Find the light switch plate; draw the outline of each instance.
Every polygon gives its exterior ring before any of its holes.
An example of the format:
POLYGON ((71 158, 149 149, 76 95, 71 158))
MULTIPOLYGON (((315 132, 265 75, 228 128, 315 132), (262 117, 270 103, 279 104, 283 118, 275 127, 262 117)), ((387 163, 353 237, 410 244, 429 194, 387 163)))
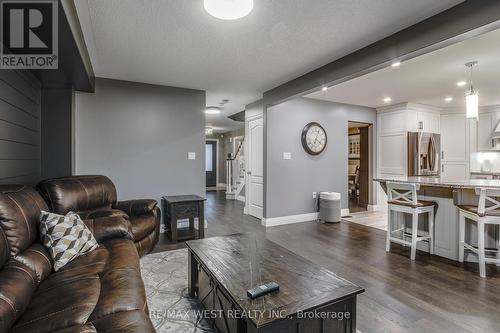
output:
POLYGON ((195 160, 196 158, 196 153, 194 152, 188 152, 188 160, 195 160))
POLYGON ((283 159, 286 160, 291 160, 292 156, 291 152, 284 152, 283 155, 283 159))

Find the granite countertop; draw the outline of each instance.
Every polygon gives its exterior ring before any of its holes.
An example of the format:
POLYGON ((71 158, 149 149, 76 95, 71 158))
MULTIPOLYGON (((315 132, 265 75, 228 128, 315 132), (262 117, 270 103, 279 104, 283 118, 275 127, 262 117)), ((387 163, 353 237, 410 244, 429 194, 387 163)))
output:
POLYGON ((476 175, 500 175, 500 172, 492 171, 472 171, 469 173, 476 175))
POLYGON ((500 188, 500 179, 472 179, 457 181, 453 181, 444 179, 437 177, 414 177, 400 176, 398 177, 386 177, 376 178, 373 180, 380 182, 384 182, 391 181, 395 182, 412 183, 417 183, 422 185, 439 187, 456 188, 468 188, 473 189, 477 187, 489 187, 500 188))

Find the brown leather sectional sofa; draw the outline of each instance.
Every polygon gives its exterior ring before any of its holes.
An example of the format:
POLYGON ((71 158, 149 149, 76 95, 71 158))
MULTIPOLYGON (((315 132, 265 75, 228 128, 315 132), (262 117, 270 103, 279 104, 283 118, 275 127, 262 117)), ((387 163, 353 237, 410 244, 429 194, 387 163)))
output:
POLYGON ((0 332, 35 332, 39 333, 50 332, 64 333, 75 332, 154 332, 148 313, 144 286, 140 273, 139 256, 151 251, 158 239, 160 212, 154 200, 144 200, 117 202, 115 186, 106 176, 77 176, 43 181, 35 188, 19 185, 0 185, 0 332), (86 225, 91 229, 99 244, 97 249, 72 261, 58 271, 54 273, 52 260, 46 248, 40 243, 38 227, 41 210, 63 213, 72 210, 80 214, 86 225))

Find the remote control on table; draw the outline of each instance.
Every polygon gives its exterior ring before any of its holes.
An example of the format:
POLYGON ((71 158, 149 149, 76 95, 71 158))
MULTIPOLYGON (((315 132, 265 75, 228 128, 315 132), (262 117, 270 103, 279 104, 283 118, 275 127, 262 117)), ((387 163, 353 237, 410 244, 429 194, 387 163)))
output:
POLYGON ((270 282, 260 286, 247 290, 247 296, 252 299, 265 295, 274 291, 279 290, 279 285, 275 282, 270 282))

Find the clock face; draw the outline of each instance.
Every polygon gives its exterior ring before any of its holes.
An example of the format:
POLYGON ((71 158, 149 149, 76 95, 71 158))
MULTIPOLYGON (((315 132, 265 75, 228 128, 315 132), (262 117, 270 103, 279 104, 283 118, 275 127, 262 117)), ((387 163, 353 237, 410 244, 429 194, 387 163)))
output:
POLYGON ((309 154, 313 155, 317 155, 321 153, 326 148, 327 142, 327 136, 326 132, 322 126, 315 122, 311 122, 304 127, 302 134, 302 143, 303 147, 309 154))

